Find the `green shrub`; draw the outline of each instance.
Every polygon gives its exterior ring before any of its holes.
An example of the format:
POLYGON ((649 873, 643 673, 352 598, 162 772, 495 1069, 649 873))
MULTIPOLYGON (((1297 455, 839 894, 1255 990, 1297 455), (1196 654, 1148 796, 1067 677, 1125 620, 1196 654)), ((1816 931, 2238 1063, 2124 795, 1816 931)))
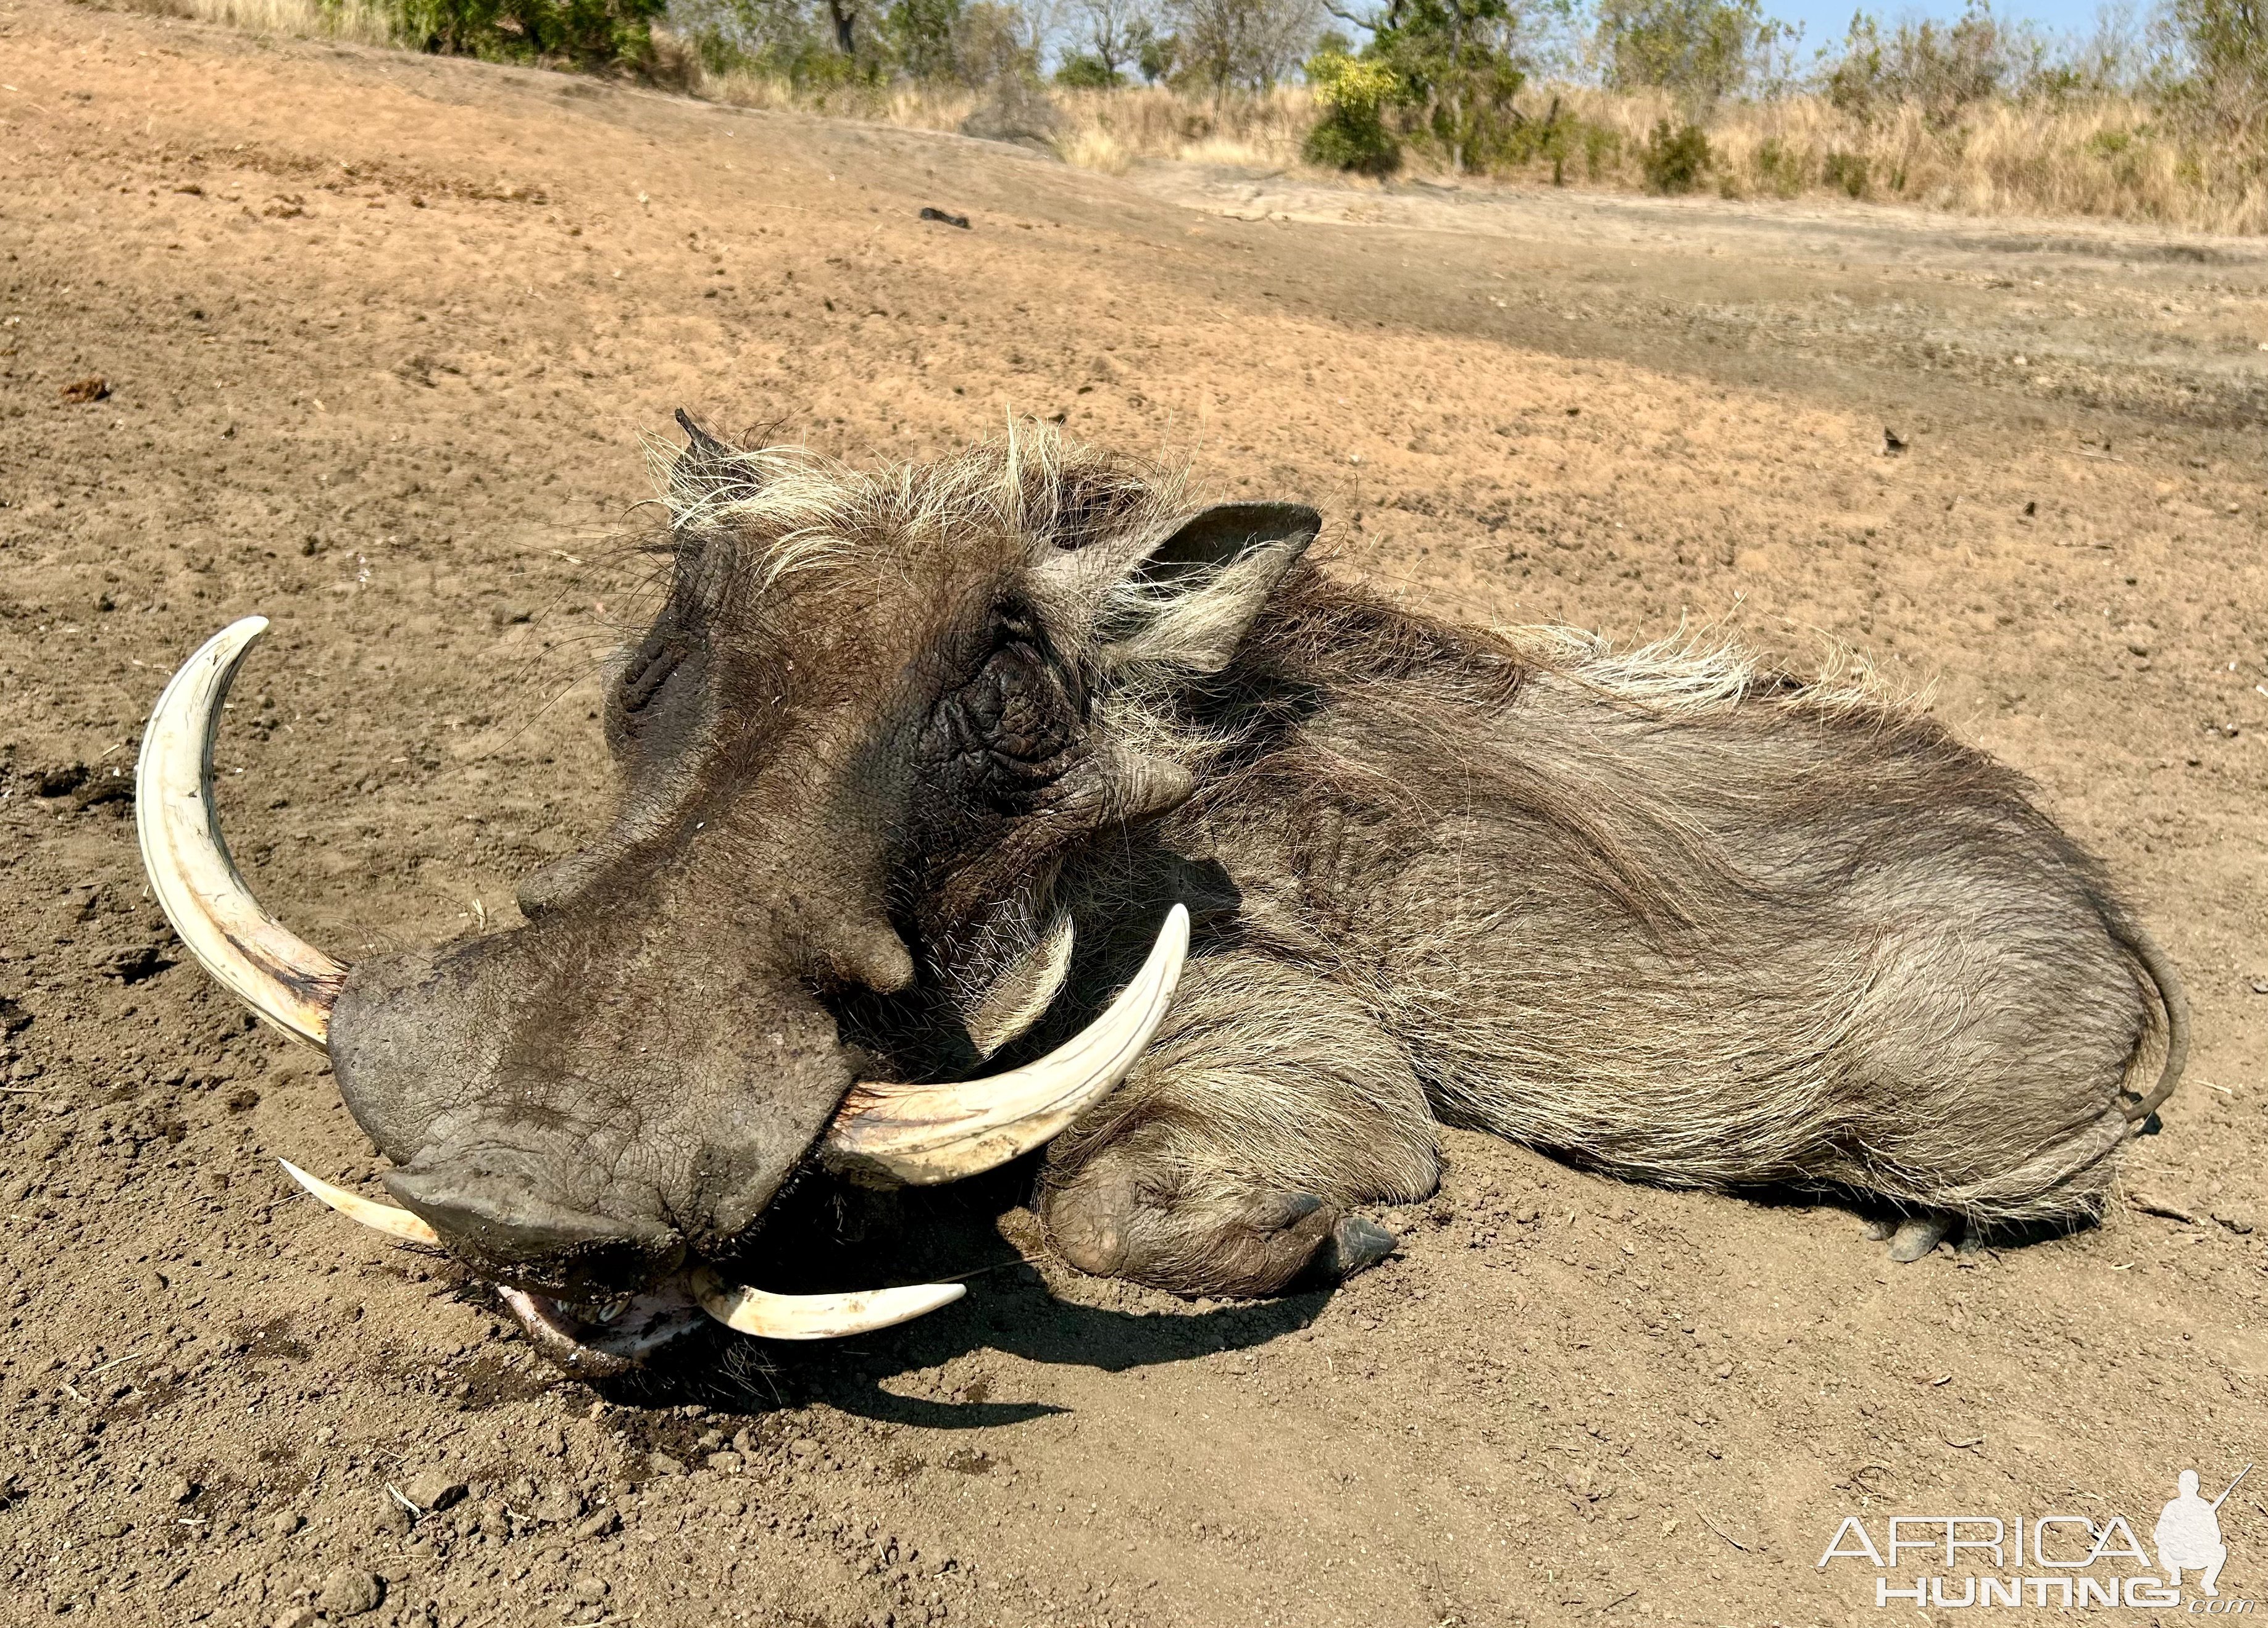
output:
POLYGON ((1308 162, 1327 167, 1376 175, 1390 173, 1402 163, 1399 143, 1386 123, 1386 108, 1403 93, 1403 86, 1391 70, 1377 61, 1352 56, 1341 50, 1326 50, 1307 62, 1305 69, 1322 114, 1304 142, 1303 155, 1308 162))
POLYGON ((471 55, 490 59, 557 62, 589 70, 620 66, 642 69, 652 56, 652 25, 666 11, 667 0, 394 0, 397 35, 431 52, 471 55))
POLYGON ((1778 137, 1771 137, 1760 143, 1754 158, 1758 189, 1770 195, 1784 199, 1793 199, 1802 190, 1804 165, 1801 156, 1787 148, 1778 137))
POLYGON ((1114 89, 1124 82, 1124 76, 1110 68, 1097 56, 1086 53, 1078 53, 1066 57, 1054 74, 1055 82, 1068 88, 1085 89, 1114 89))
POLYGON ((1866 193, 1868 179, 1868 160, 1864 155, 1830 152, 1824 158, 1822 167, 1822 182, 1828 187, 1839 187, 1852 199, 1859 199, 1866 193))
POLYGON ((1648 189, 1662 194, 1683 194, 1695 191, 1712 159, 1705 134, 1697 125, 1687 124, 1675 130, 1667 118, 1658 121, 1639 155, 1648 189))
POLYGON ((1582 136, 1587 179, 1596 183, 1620 163, 1623 143, 1621 133, 1602 124, 1587 123, 1583 128, 1582 136))

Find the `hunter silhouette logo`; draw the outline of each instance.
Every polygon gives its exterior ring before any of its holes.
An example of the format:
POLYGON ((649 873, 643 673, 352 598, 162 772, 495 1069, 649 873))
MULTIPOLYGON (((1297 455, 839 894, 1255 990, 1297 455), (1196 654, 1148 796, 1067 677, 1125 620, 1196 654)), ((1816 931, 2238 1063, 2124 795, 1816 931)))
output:
POLYGON ((2252 1469, 2250 1463, 2211 1504, 2198 1495, 2199 1477, 2194 1470, 2184 1469, 2178 1474, 2176 1497, 2165 1505, 2152 1535, 2169 1586, 2179 1588, 2183 1569, 2199 1569, 2198 1587, 2207 1597, 2218 1597, 2217 1580, 2228 1555, 2220 1536, 2217 1512, 2252 1469))
POLYGON ((2218 1582, 2230 1553, 2220 1527, 2220 1511, 2255 1467, 2248 1463, 2213 1500, 2201 1496, 2198 1471, 2183 1468, 2175 1478, 2176 1496, 2163 1505, 2149 1536, 2156 1552, 2155 1566, 2139 1534, 2139 1523, 2115 1512, 2051 1513, 2036 1516, 1940 1513, 1845 1517, 1817 1562, 1818 1569, 1854 1562, 1871 1568, 1875 1607, 1956 1608, 1970 1606, 2146 1609, 2181 1606, 2183 1574, 2191 1574, 2196 1593, 2188 1610, 2217 1614, 2256 1611, 2256 1601, 2220 1599, 2218 1582))

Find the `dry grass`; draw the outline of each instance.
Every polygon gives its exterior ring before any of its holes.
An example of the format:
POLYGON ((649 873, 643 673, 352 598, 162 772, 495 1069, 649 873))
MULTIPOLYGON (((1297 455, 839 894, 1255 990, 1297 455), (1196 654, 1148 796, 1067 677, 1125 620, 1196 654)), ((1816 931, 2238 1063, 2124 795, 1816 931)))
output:
MULTIPOLYGON (((1917 106, 1896 106, 1862 121, 1812 95, 1723 106, 1706 128, 1712 158, 1703 184, 1727 198, 1845 196, 1977 215, 2087 216, 2234 234, 2268 233, 2268 170, 2239 151, 2180 129, 2146 102, 2118 97, 2052 104, 1986 103, 1969 109, 1952 126, 1933 126, 1917 106)), ((1312 97, 1301 87, 1210 99, 1154 86, 1108 91, 1052 90, 1055 150, 1072 165, 1116 173, 1142 160, 1188 161, 1270 170, 1301 168, 1300 147, 1316 116, 1312 97)), ((1543 156, 1498 173, 1501 181, 1638 189, 1646 186, 1643 152, 1657 121, 1678 116, 1672 98, 1558 86, 1523 95, 1522 116, 1540 121, 1555 104, 1573 126, 1559 162, 1543 156)), ((781 80, 710 76, 697 93, 751 106, 798 109, 942 130, 961 129, 983 99, 968 90, 912 87, 800 92, 781 80)), ((1408 172, 1439 176, 1446 165, 1416 150, 1407 154, 1408 172)))
MULTIPOLYGON (((1723 106, 1706 128, 1712 158, 1703 184, 1730 198, 1845 195, 1976 215, 2083 216, 2234 234, 2268 233, 2268 165, 2256 155, 2184 131, 2147 102, 2118 97, 2051 104, 1986 103, 1967 109, 1951 127, 1935 127, 1914 106, 1895 107, 1862 121, 1810 95, 1723 106)), ((958 86, 895 84, 803 88, 755 74, 703 74, 683 43, 666 40, 659 54, 697 96, 753 107, 801 111, 921 128, 1040 136, 1070 164, 1116 174, 1140 160, 1171 160, 1274 170, 1300 168, 1300 148, 1317 113, 1302 87, 1208 98, 1160 87, 1064 91, 1015 98, 1004 123, 998 99, 958 86)), ((1657 121, 1677 117, 1671 98, 1547 86, 1522 96, 1522 116, 1541 121, 1554 106, 1573 124, 1558 161, 1542 157, 1498 173, 1501 181, 1636 189, 1646 185, 1643 149, 1657 121)), ((388 43, 387 12, 369 0, 125 0, 134 7, 271 33, 388 43)), ((1410 152, 1409 172, 1438 175, 1445 166, 1422 150, 1410 152)))
POLYGON ((394 44, 390 17, 387 8, 360 0, 123 0, 127 9, 223 25, 256 34, 279 34, 303 38, 343 40, 374 45, 394 44))
MULTIPOLYGON (((1789 197, 1824 194, 1910 203, 1962 214, 2074 216, 2144 222, 2220 233, 2268 233, 2268 171, 2256 157, 2178 126, 2151 104, 2125 97, 2038 104, 1985 103, 1968 108, 1950 128, 1933 127, 1914 106, 1895 107, 1862 122, 1815 96, 1796 96, 1725 107, 1707 128, 1712 158, 1706 182, 1727 197, 1789 197)), ((1614 135, 1614 150, 1590 181, 1624 187, 1645 184, 1639 152, 1656 120, 1674 115, 1669 101, 1575 90, 1563 93, 1572 114, 1614 135)), ((1541 165, 1521 179, 1547 179, 1541 165)))

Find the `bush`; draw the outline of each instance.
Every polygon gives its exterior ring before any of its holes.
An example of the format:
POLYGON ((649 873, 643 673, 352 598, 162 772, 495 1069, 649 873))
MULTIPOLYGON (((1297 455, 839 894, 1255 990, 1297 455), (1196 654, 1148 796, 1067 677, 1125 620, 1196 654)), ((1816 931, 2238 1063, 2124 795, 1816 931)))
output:
POLYGON ((1081 89, 1112 89, 1123 83, 1123 76, 1107 66, 1099 57, 1085 53, 1078 53, 1066 57, 1054 74, 1055 83, 1068 88, 1081 89))
POLYGON ((1322 114, 1303 143, 1303 157, 1317 165, 1375 175, 1392 173, 1402 163, 1399 142, 1385 122, 1388 106, 1404 93, 1404 88, 1391 70, 1377 61, 1351 56, 1340 48, 1321 53, 1306 63, 1306 71, 1322 114))
POLYGON ((1861 198, 1867 191, 1869 173, 1868 161, 1864 155, 1830 152, 1822 164, 1822 182, 1827 187, 1838 187, 1852 199, 1861 198))
POLYGON ((668 0, 394 0, 396 34, 431 52, 469 55, 494 60, 556 62, 588 70, 620 66, 643 69, 652 55, 652 24, 666 13, 668 0))
POLYGON ((1705 133, 1697 126, 1689 123, 1675 130, 1668 119, 1659 120, 1639 155, 1648 189, 1662 194, 1683 194, 1695 191, 1712 160, 1705 133))
POLYGON ((1780 199, 1793 199, 1802 189, 1805 165, 1801 157, 1776 136, 1764 139, 1758 146, 1754 158, 1758 189, 1780 199))

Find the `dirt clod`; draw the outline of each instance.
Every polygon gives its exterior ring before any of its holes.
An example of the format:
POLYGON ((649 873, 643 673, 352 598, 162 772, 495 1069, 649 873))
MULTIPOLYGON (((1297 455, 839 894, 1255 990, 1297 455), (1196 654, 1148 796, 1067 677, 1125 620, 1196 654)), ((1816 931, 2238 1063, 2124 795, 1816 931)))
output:
POLYGON ((385 1596, 385 1586, 378 1576, 365 1570, 343 1566, 328 1573, 323 1580, 316 1600, 322 1612, 337 1618, 351 1617, 376 1610, 385 1596))

